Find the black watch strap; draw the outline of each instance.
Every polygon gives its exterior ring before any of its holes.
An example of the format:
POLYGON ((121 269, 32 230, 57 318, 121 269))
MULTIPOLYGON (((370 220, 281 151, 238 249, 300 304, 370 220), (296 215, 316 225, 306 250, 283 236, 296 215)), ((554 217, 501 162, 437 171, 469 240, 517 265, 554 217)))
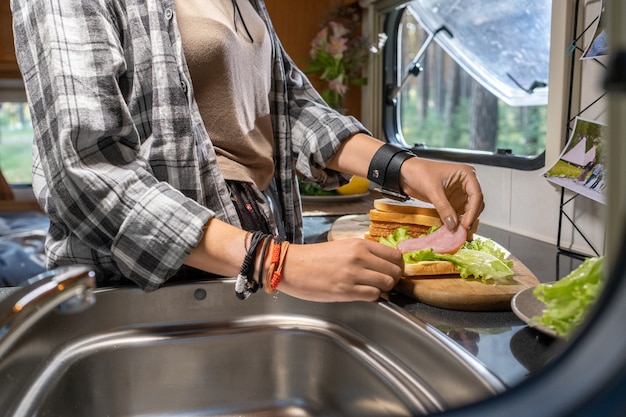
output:
POLYGON ((372 158, 368 171, 368 179, 382 187, 378 190, 382 193, 392 198, 399 200, 405 200, 409 197, 402 192, 400 185, 400 169, 403 163, 408 159, 417 155, 405 149, 391 144, 385 144, 379 148, 372 158))

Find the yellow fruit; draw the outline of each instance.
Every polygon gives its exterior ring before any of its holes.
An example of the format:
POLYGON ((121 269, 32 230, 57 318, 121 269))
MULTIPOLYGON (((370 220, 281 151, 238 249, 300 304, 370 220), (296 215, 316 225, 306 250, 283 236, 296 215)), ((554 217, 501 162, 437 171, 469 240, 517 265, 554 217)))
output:
POLYGON ((342 186, 336 189, 337 192, 342 195, 347 195, 362 194, 367 192, 369 188, 370 181, 368 179, 356 176, 353 176, 349 183, 342 186))

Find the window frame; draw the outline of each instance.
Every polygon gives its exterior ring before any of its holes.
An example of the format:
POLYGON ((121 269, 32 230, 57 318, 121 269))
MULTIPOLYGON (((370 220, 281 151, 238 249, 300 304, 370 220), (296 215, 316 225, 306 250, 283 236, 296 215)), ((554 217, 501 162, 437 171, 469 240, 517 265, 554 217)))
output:
MULTIPOLYGON (((382 129, 389 142, 405 147, 408 146, 401 133, 400 112, 397 100, 388 100, 389 94, 400 82, 404 69, 399 66, 399 52, 397 47, 399 38, 399 25, 407 7, 406 4, 387 12, 384 21, 384 31, 388 37, 383 53, 383 82, 384 90, 382 108, 382 129)), ((427 158, 502 167, 525 171, 537 170, 545 167, 545 149, 539 154, 534 156, 514 155, 504 153, 446 148, 429 148, 417 145, 409 148, 418 156, 427 158)))

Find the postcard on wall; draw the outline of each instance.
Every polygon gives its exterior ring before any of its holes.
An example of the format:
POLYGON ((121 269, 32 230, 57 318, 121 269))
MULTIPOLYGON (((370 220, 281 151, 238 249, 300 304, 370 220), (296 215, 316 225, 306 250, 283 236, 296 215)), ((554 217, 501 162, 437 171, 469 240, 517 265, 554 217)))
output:
POLYGON ((607 130, 605 125, 578 117, 576 117, 574 129, 558 160, 546 171, 541 175, 548 181, 604 204, 606 204, 605 192, 606 182, 605 151, 607 130))
POLYGON ((601 56, 608 55, 608 44, 606 23, 606 19, 603 18, 605 7, 605 2, 603 0, 601 10, 597 20, 597 26, 593 37, 580 59, 589 59, 601 56))

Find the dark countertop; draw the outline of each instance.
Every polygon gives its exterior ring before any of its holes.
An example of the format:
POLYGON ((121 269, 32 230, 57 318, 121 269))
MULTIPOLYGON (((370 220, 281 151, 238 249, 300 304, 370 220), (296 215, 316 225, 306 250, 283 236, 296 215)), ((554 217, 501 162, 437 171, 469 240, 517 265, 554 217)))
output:
MULTIPOLYGON (((416 301, 399 293, 390 293, 389 300, 393 302, 418 319, 429 324, 452 339, 482 362, 507 385, 515 384, 540 368, 561 349, 562 341, 554 339, 528 327, 511 312, 469 312, 444 309, 431 306, 416 301)), ((550 244, 482 224, 478 231, 480 235, 491 238, 506 248, 543 282, 554 281, 568 274, 571 270, 580 265, 581 261, 558 253, 556 246, 550 244)), ((309 209, 304 218, 304 234, 306 243, 327 242, 327 234, 335 220, 341 216, 336 213, 349 211, 362 213, 370 207, 372 201, 365 201, 360 205, 352 205, 346 209, 339 204, 328 207, 313 206, 314 211, 309 209)), ((16 288, 0 288, 1 299, 16 288)))
MULTIPOLYGON (((509 386, 515 384, 539 369, 560 351, 565 343, 561 340, 557 340, 529 327, 511 311, 501 312, 471 312, 451 310, 430 306, 395 292, 389 295, 389 300, 403 308, 406 312, 427 323, 445 334, 472 354, 505 383, 509 386)), ((563 277, 580 264, 579 260, 559 254, 556 246, 486 225, 481 225, 478 231, 480 235, 494 240, 509 250, 512 254, 529 268, 541 282, 553 281, 563 277)), ((327 234, 334 221, 341 216, 306 216, 304 220, 305 242, 310 243, 323 242, 327 240, 327 234)))

